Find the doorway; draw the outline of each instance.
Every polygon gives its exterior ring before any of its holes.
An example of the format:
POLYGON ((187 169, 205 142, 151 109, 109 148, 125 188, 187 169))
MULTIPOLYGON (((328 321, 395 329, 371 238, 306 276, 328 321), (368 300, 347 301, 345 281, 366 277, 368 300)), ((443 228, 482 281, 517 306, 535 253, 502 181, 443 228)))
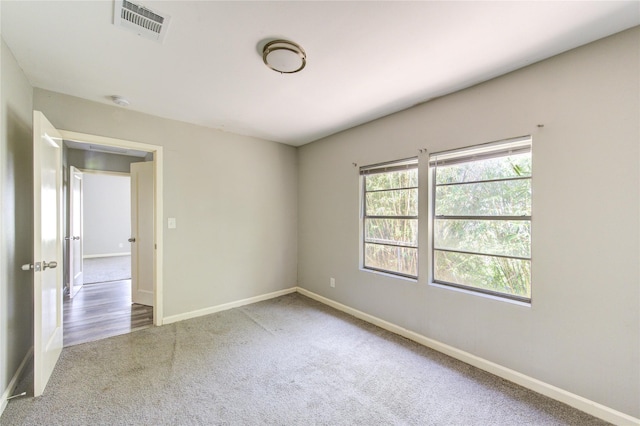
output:
MULTIPOLYGON (((105 184, 112 178, 122 187, 129 184, 129 173, 124 172, 131 163, 148 164, 153 183, 147 190, 147 198, 151 200, 149 241, 153 243, 144 261, 149 267, 147 277, 150 298, 143 302, 154 307, 138 303, 132 304, 131 293, 131 251, 128 237, 132 234, 130 230, 123 231, 117 224, 101 227, 85 221, 84 226, 94 230, 93 234, 102 234, 101 241, 94 239, 84 251, 83 283, 72 293, 68 287, 64 305, 65 346, 131 332, 153 325, 160 325, 162 316, 162 294, 161 253, 158 249, 162 239, 161 229, 162 147, 71 132, 61 131, 65 146, 65 181, 69 186, 74 178, 73 165, 81 175, 85 189, 92 184, 100 188, 83 202, 85 213, 90 204, 94 211, 120 216, 131 217, 131 209, 108 209, 115 206, 125 207, 122 199, 107 201, 109 189, 105 184), (74 330, 68 337, 67 329, 74 330), (91 262, 95 268, 91 271, 91 262)), ((65 255, 65 285, 70 288, 77 273, 71 270, 72 262, 71 253, 67 251, 65 255)), ((71 231, 73 209, 66 202, 67 231, 71 231)), ((73 233, 66 232, 68 248, 75 242, 73 233)), ((71 191, 65 191, 71 200, 71 191)), ((90 242, 85 237, 82 242, 90 242)))
MULTIPOLYGON (((131 243, 127 240, 131 239, 131 179, 129 173, 102 170, 76 169, 75 165, 71 164, 69 192, 70 204, 68 221, 71 231, 67 239, 71 249, 77 244, 82 252, 83 267, 79 268, 71 263, 76 259, 69 255, 73 272, 69 274, 69 284, 74 284, 74 276, 82 276, 82 285, 91 285, 131 279, 131 243), (75 218, 77 209, 72 208, 75 198, 80 198, 81 208, 81 218, 75 218), (76 195, 73 191, 74 187, 73 182, 82 181, 80 194, 76 195), (82 223, 82 230, 73 232, 74 223, 82 223), (73 240, 82 234, 81 241, 73 240)), ((93 152, 68 149, 73 155, 67 155, 67 161, 72 164, 87 155, 96 156, 93 152)), ((72 299, 75 295, 75 286, 70 286, 69 294, 72 299)), ((126 157, 125 160, 133 159, 139 161, 136 157, 126 157)), ((103 158, 109 158, 107 154, 101 154, 103 158)), ((125 162, 122 166, 128 166, 125 162)))
MULTIPOLYGON (((128 241, 132 235, 131 182, 130 174, 123 171, 93 170, 79 167, 107 168, 127 170, 130 161, 140 165, 144 158, 94 151, 102 147, 90 146, 86 149, 72 148, 65 142, 64 156, 69 171, 68 192, 69 204, 67 220, 69 231, 65 241, 68 247, 68 261, 65 265, 68 289, 63 302, 63 343, 65 347, 148 328, 153 322, 153 299, 140 302, 132 297, 131 250, 132 244, 128 241)), ((152 270, 152 259, 149 260, 146 270, 152 270)))

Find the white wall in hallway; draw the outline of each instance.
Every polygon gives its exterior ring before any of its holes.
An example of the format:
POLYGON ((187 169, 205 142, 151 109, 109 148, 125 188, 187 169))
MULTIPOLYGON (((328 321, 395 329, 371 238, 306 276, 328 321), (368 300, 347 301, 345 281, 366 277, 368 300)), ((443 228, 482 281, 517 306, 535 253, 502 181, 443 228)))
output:
POLYGON ((83 196, 84 238, 84 256, 96 257, 102 255, 130 254, 130 243, 127 241, 131 234, 131 220, 130 177, 126 175, 120 175, 101 173, 83 173, 84 192, 83 196))

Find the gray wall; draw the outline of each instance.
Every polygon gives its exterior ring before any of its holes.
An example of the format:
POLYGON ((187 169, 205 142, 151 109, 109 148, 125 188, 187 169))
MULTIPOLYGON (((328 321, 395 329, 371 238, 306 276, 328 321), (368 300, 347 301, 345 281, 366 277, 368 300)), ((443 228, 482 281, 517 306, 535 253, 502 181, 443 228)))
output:
POLYGON ((297 170, 296 149, 282 144, 232 134, 135 112, 131 110, 92 102, 44 90, 34 89, 34 108, 43 112, 55 127, 62 129, 164 146, 164 152, 164 253, 164 316, 176 315, 296 286, 297 244, 297 170), (169 216, 177 219, 177 229, 167 229, 166 220, 169 216))
POLYGON ((33 221, 32 112, 33 92, 29 83, 3 39, 1 43, 0 120, 0 167, 1 203, 0 290, 0 394, 4 393, 10 381, 33 344, 33 273, 20 271, 20 265, 32 262, 33 221))
POLYGON ((83 256, 92 256, 122 254, 130 254, 130 244, 127 240, 131 235, 131 202, 130 179, 129 175, 119 175, 100 173, 83 173, 83 256))
MULTIPOLYGON (((640 418, 640 348, 639 221, 640 217, 639 124, 640 29, 635 28, 491 81, 301 147, 299 151, 299 286, 413 331, 628 414, 640 418), (435 152, 528 134, 533 134, 533 178, 532 305, 528 307, 431 285, 427 279, 429 269, 426 191, 421 192, 420 278, 415 282, 359 270, 359 170, 351 164, 365 165, 416 156, 423 147, 435 152), (329 288, 329 277, 336 277, 336 288, 329 288)), ((420 154, 421 185, 426 185, 426 155, 420 154)))

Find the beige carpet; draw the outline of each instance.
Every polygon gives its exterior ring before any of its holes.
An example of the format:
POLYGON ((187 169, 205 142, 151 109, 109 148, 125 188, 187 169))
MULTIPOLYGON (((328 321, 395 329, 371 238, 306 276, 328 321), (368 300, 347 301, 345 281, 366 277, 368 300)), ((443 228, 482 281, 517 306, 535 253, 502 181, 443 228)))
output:
POLYGON ((131 334, 65 348, 51 380, 42 397, 11 400, 0 420, 1 425, 403 425, 596 425, 605 423, 576 410, 320 304, 297 293, 275 299, 161 327, 154 327, 131 334))
POLYGON ((83 259, 83 280, 84 284, 90 284, 107 282, 125 280, 131 279, 131 255, 115 256, 92 258, 83 259))

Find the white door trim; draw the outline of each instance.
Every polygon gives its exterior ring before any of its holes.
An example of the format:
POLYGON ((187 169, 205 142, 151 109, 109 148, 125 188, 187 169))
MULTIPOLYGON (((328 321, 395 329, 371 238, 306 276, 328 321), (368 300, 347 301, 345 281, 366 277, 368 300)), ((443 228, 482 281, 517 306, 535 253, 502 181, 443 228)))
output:
POLYGON ((118 172, 101 170, 83 169, 77 168, 84 174, 100 175, 126 177, 131 175, 127 172, 118 172))
POLYGON ((154 285, 154 298, 153 321, 155 326, 163 325, 163 207, 163 147, 161 146, 137 142, 64 130, 58 130, 64 140, 69 140, 80 143, 101 145, 149 152, 154 154, 154 172, 155 226, 154 235, 156 247, 154 259, 155 278, 154 285))

